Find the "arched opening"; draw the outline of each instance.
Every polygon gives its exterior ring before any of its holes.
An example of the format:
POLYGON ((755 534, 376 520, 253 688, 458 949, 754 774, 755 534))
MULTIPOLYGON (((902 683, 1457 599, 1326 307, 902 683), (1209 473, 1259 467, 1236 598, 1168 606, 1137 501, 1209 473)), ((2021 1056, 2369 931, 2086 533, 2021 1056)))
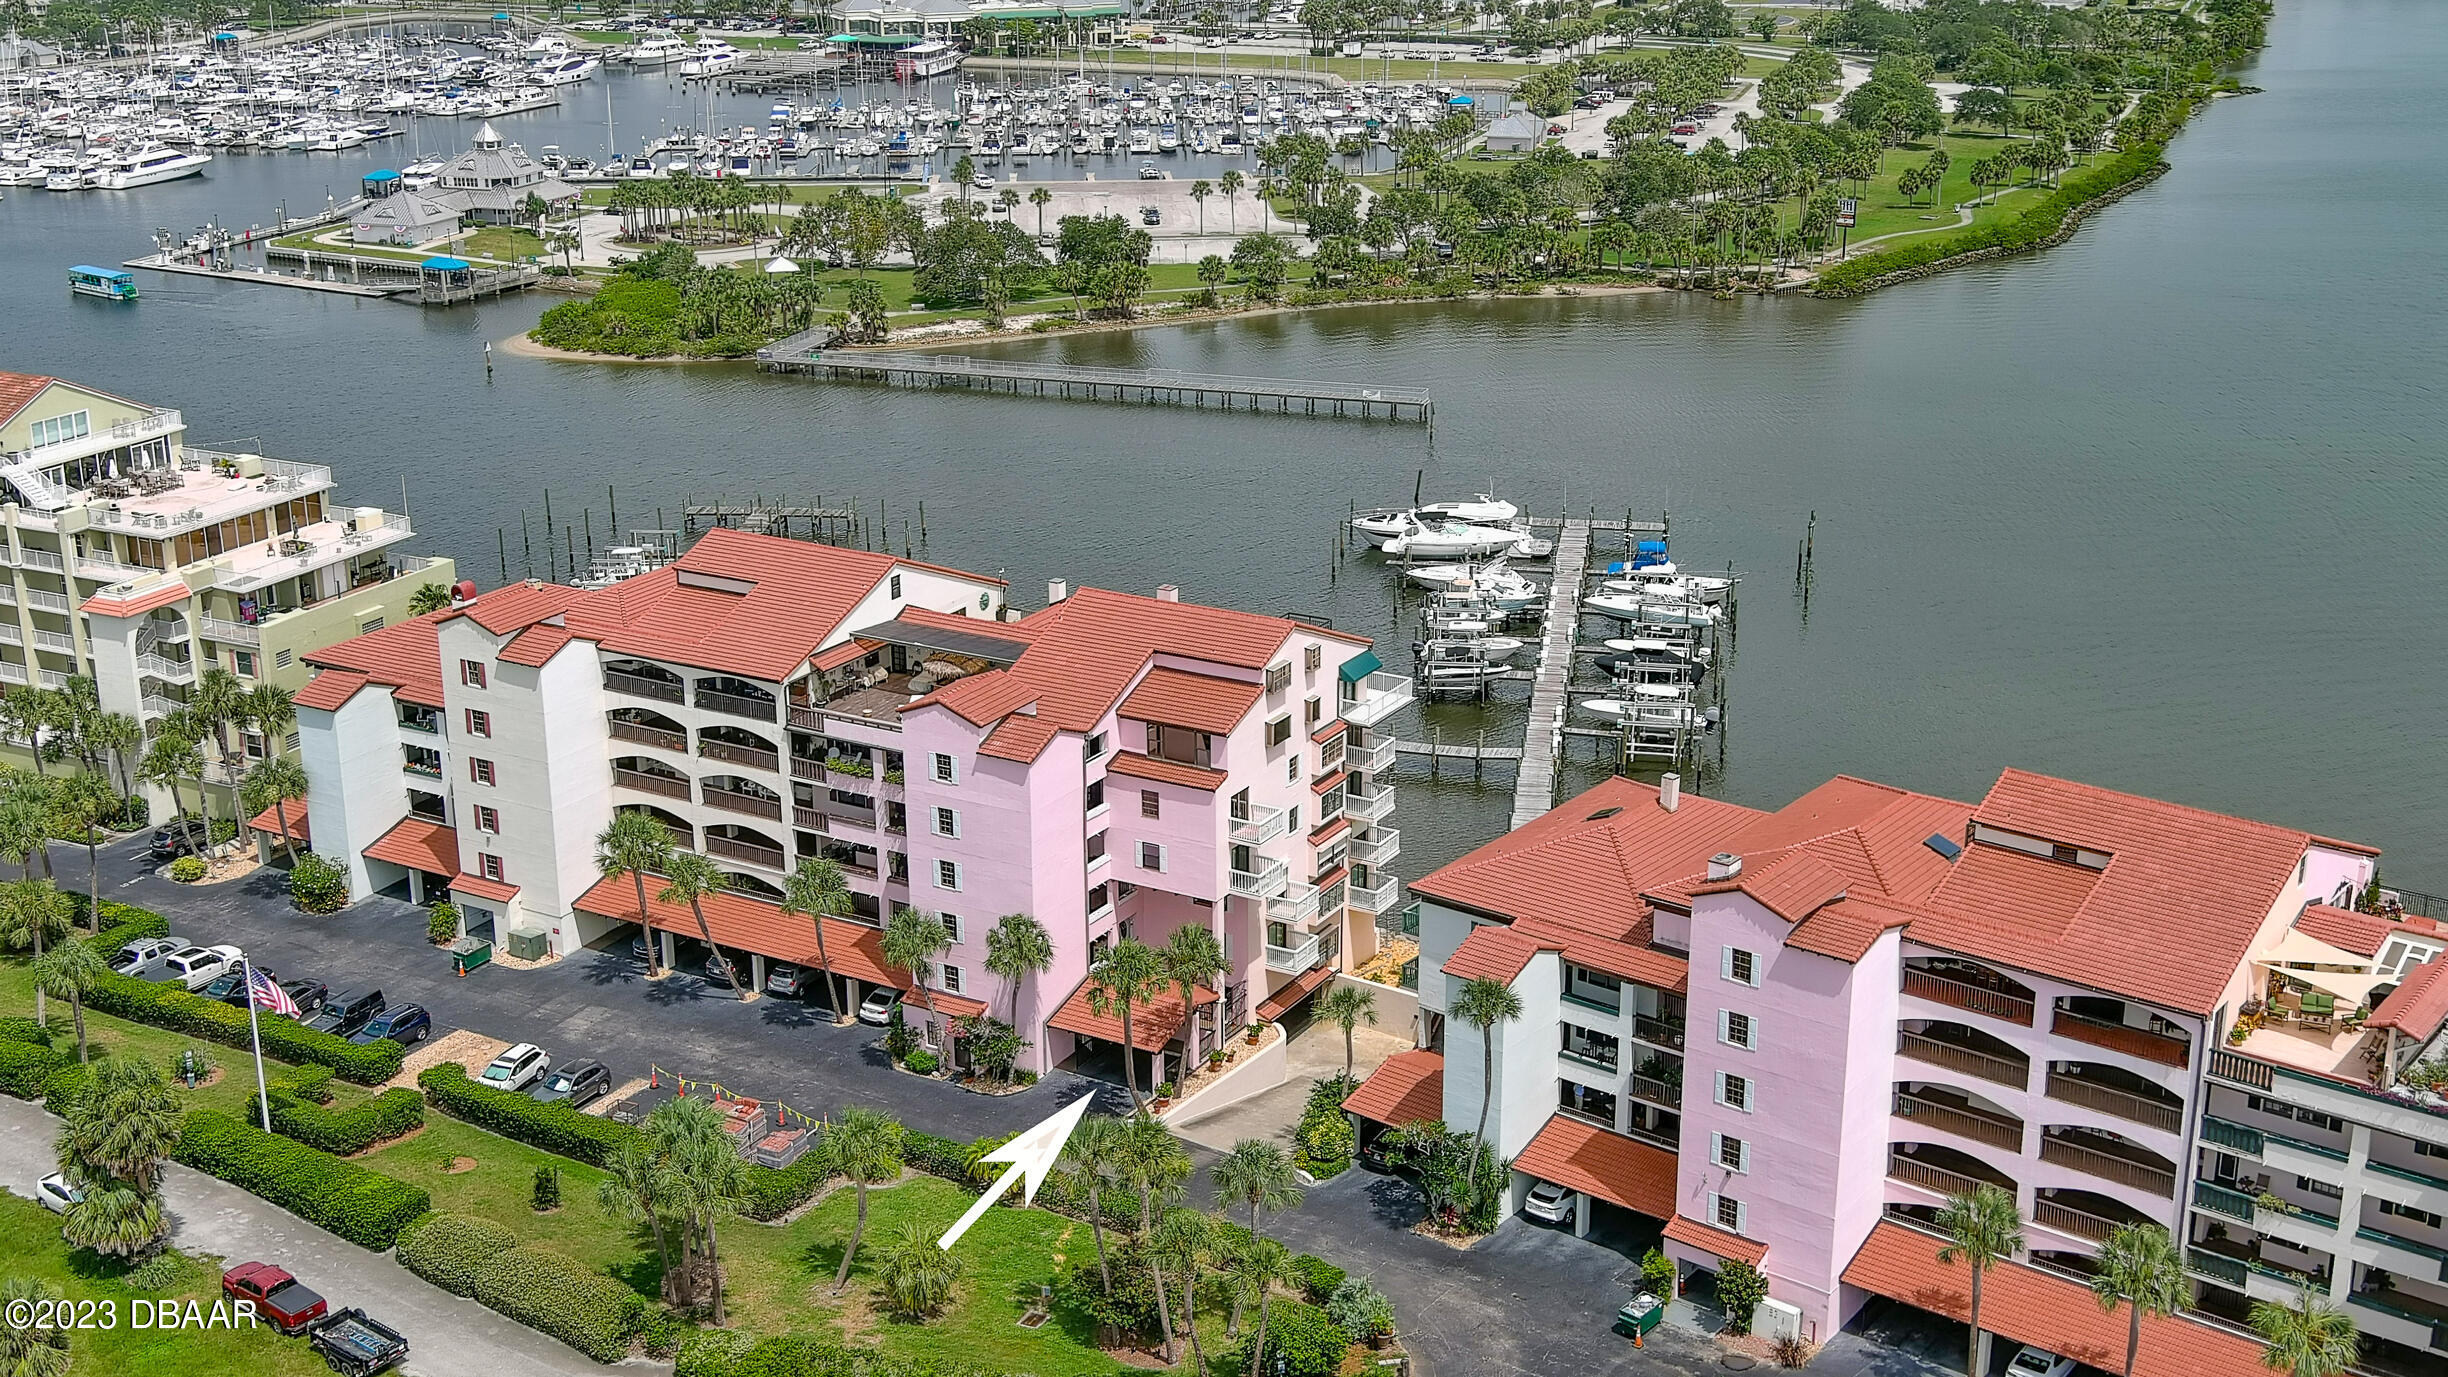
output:
POLYGON ((1902 989, 1905 994, 2028 1026, 2034 1022, 2034 990, 2014 979, 1981 963, 1950 957, 1913 957, 1905 963, 1902 989))
POLYGON ((722 871, 730 892, 779 903, 785 896, 783 890, 770 880, 737 870, 727 868, 722 871))
POLYGON ((1911 1080, 1895 1084, 1893 1114, 1920 1126, 2020 1155, 2025 1133, 2024 1120, 1989 1100, 1949 1084, 1911 1080))
POLYGON ((2030 1057, 2002 1039, 1963 1024, 1934 1020, 1908 1019, 1899 1035, 1898 1056, 1968 1077, 2023 1090, 2028 1088, 2030 1077, 2030 1057))
POLYGON ((755 829, 740 825, 724 823, 710 825, 705 829, 704 850, 709 855, 781 870, 786 868, 786 853, 780 843, 755 829))
POLYGON ((681 705, 685 699, 685 687, 680 676, 669 670, 646 661, 622 658, 607 661, 604 671, 604 686, 607 692, 681 705))
POLYGON ((674 846, 679 849, 694 849, 695 837, 693 825, 684 818, 668 810, 653 804, 623 802, 615 807, 615 813, 637 813, 651 817, 663 824, 671 834, 674 846))
POLYGON ((608 733, 612 739, 683 754, 689 749, 686 729, 676 720, 650 709, 623 707, 608 712, 608 733))
POLYGON ((2040 1159, 2160 1198, 2173 1194, 2176 1183, 2176 1165, 2167 1158, 2119 1134, 2095 1128, 2053 1125, 2044 1129, 2040 1159))
POLYGON ((719 774, 704 778, 700 791, 703 802, 709 808, 779 822, 783 816, 782 798, 774 790, 754 780, 737 775, 719 774))
POLYGON ((611 764, 615 786, 640 792, 683 801, 690 799, 692 791, 689 779, 682 773, 658 759, 644 756, 616 757, 611 764))
POLYGON ((2053 1187, 2040 1189, 2035 1196, 2033 1222, 2037 1225, 2086 1239, 2094 1243, 2104 1242, 2114 1229, 2124 1224, 2144 1224, 2156 1222, 2147 1215, 2108 1195, 2078 1188, 2053 1187))
POLYGON ((2183 1124, 2183 1102, 2180 1097, 2131 1070, 2104 1062, 2054 1061, 2047 1067, 2046 1092, 2050 1098, 2081 1106, 2163 1132, 2180 1132, 2183 1124))
POLYGON ((1890 1149, 1889 1176, 1950 1197, 1972 1193, 1982 1185, 1995 1185, 2011 1194, 2017 1193, 2017 1182, 2001 1170, 1968 1153, 1938 1143, 1893 1143, 1890 1149))
POLYGON ((698 754, 705 758, 767 771, 778 771, 780 762, 778 750, 773 742, 752 732, 726 725, 703 727, 698 735, 698 754))
POLYGON ((750 681, 730 676, 709 676, 695 680, 694 704, 697 708, 769 722, 777 722, 776 700, 772 691, 750 681))

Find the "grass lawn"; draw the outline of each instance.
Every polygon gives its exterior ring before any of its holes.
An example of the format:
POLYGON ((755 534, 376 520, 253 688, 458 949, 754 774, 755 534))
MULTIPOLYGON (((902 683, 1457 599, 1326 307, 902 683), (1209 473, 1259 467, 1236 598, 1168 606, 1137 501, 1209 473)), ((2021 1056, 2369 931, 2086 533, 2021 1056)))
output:
MULTIPOLYGON (((2001 139, 1992 134, 1949 131, 1932 141, 1918 142, 1888 151, 1882 159, 1879 175, 1871 180, 1861 198, 1851 242, 1906 231, 1955 229, 1954 206, 1984 193, 1969 178, 1973 164, 2011 148, 2013 141, 2001 139), (1907 169, 1925 163, 1933 146, 1945 148, 1951 162, 1938 193, 1922 192, 1917 205, 1908 205, 1896 190, 1898 177, 1907 169)), ((2037 193, 2030 188, 2014 188, 2001 192, 1995 200, 1974 209, 1973 224, 2019 213, 2037 193)))
MULTIPOLYGON (((207 1107, 243 1116, 254 1093, 252 1062, 248 1052, 88 1011, 85 1018, 91 1055, 131 1052, 144 1055, 167 1071, 173 1067, 180 1052, 191 1046, 201 1047, 223 1071, 217 1082, 180 1094, 191 1107, 207 1107)), ((22 959, 14 958, 0 964, 0 1015, 31 1017, 35 1005, 30 966, 22 959)), ((71 1013, 65 1000, 49 1000, 48 1018, 55 1033, 54 1047, 73 1056, 75 1047, 71 1013)), ((367 1093, 361 1088, 334 1081, 335 1104, 353 1103, 367 1093)), ((276 1077, 288 1068, 267 1058, 266 1075, 276 1077)))
POLYGON ((472 232, 457 242, 461 254, 509 261, 544 255, 545 250, 543 239, 533 231, 522 226, 489 226, 472 232))
POLYGON ((253 1329, 137 1329, 132 1300, 198 1300, 206 1310, 219 1298, 219 1266, 187 1256, 176 1283, 166 1291, 135 1292, 120 1282, 125 1267, 82 1250, 71 1250, 61 1238, 58 1219, 33 1202, 0 1193, 0 1272, 11 1278, 32 1278, 53 1283, 71 1301, 111 1302, 115 1307, 116 1326, 72 1331, 69 1357, 74 1372, 129 1377, 182 1377, 198 1373, 246 1373, 253 1377, 308 1377, 328 1370, 303 1339, 284 1339, 268 1325, 253 1329))

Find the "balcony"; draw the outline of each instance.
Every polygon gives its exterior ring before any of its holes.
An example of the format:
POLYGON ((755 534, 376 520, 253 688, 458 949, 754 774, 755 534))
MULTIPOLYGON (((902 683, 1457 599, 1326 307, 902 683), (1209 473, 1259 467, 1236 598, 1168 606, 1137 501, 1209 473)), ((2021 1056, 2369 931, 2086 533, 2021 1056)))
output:
POLYGON ((2035 1200, 2033 1220, 2035 1224, 2096 1242, 2104 1242, 2114 1230, 2129 1221, 2098 1215, 2043 1196, 2035 1200))
POLYGON ((1586 1070, 1593 1070, 1611 1077, 1621 1074, 1619 1059, 1591 1046, 1576 1047, 1568 1044, 1560 1049, 1559 1056, 1565 1061, 1586 1070))
POLYGON ((1352 695, 1341 704, 1340 717, 1354 725, 1370 728, 1413 702, 1414 682, 1410 677, 1395 675, 1381 670, 1369 673, 1356 684, 1346 686, 1352 695))
POLYGON ((1355 885, 1349 889, 1348 903, 1351 908, 1374 915, 1392 911, 1401 905, 1402 882, 1396 877, 1382 877, 1379 884, 1366 889, 1355 885))
POLYGON ((1906 1031, 1899 1034, 1898 1054, 1903 1057, 1952 1070, 1962 1074, 2021 1090, 2028 1087, 2028 1064, 1955 1042, 1942 1040, 1925 1034, 1906 1031))
POLYGON ((2193 1182, 2192 1204, 2196 1208, 2249 1224, 2255 1220, 2256 1208, 2253 1196, 2207 1180, 2197 1180, 2193 1182))
POLYGON ((1946 1169, 1890 1151, 1888 1177, 1915 1185, 1949 1197, 1974 1194, 1981 1186, 1996 1183, 1946 1169))
POLYGON ((443 775, 443 768, 439 761, 427 761, 410 758, 404 761, 403 768, 406 773, 430 779, 439 780, 443 775))
MULTIPOLYGON (((258 625, 229 621, 208 616, 197 618, 200 633, 210 640, 238 646, 259 647, 261 643, 261 629, 258 625)), ((166 637, 175 633, 163 632, 166 637)))
POLYGON ((1375 868, 1388 864, 1398 857, 1400 850, 1400 831, 1391 829, 1377 831, 1368 839, 1351 843, 1348 855, 1350 862, 1375 868))
POLYGON ((1932 971, 1908 967, 1903 974, 1902 990, 1905 994, 2026 1026, 2034 1023, 2034 1002, 2031 997, 1981 985, 1932 971))
MULTIPOLYGON (((182 683, 193 682, 196 671, 193 661, 173 660, 162 656, 149 654, 137 657, 137 665, 140 675, 147 675, 169 682, 182 683)), ((37 632, 38 639, 48 634, 37 632)))
POLYGON ((695 706, 702 709, 771 723, 777 720, 776 705, 771 699, 755 697, 699 687, 695 694, 695 706))
POLYGON ((619 787, 686 801, 692 795, 688 779, 630 769, 615 767, 612 772, 614 784, 619 787))
POLYGON ((2190 1058, 2190 1044, 2188 1040, 2060 1008, 2052 1010, 2051 1034, 2178 1069, 2188 1067, 2190 1058))
POLYGON ((1680 1110, 1682 1085, 1679 1081, 1635 1073, 1630 1079, 1629 1086, 1632 1097, 1655 1106, 1675 1110, 1680 1110))
POLYGON ((2273 1088, 2275 1068, 2265 1062, 2224 1050, 2213 1050, 2209 1056, 2208 1075, 2250 1089, 2266 1092, 2273 1088))
POLYGON ((782 818, 782 805, 780 800, 709 784, 702 788, 702 802, 709 808, 778 821, 782 818))
POLYGON ((1397 741, 1390 735, 1377 738, 1368 747, 1346 748, 1344 767, 1349 770, 1373 774, 1392 768, 1397 758, 1397 741))
POLYGON ((2448 1309, 2392 1288, 2356 1289, 2347 1295, 2348 1303, 2387 1317, 2388 1321, 2361 1321, 2357 1327, 2364 1332, 2412 1346, 2426 1347, 2438 1351, 2448 1351, 2448 1309))
POLYGON ((2043 1136, 2039 1155, 2042 1161, 2065 1167, 2155 1196, 2171 1196, 2175 1191, 2176 1175, 2172 1166, 2164 1167, 2142 1159, 2078 1142, 2066 1135, 2043 1136))
POLYGON ((1272 899, 1286 893, 1290 883, 1288 867, 1284 861, 1277 859, 1265 859, 1255 871, 1233 870, 1229 872, 1228 885, 1231 893, 1246 898, 1263 900, 1272 899))
POLYGON ((0 643, 19 645, 23 644, 23 635, 17 623, 13 621, 0 622, 0 643))
POLYGON ((2406 1276, 2427 1278, 2448 1278, 2448 1250, 2375 1228, 2365 1226, 2356 1228, 2355 1236, 2358 1240, 2375 1245, 2379 1251, 2379 1263, 2391 1271, 2406 1276))
POLYGON ((1272 921, 1295 924, 1309 921, 1319 916, 1321 892, 1316 886, 1295 883, 1288 885, 1284 894, 1266 901, 1266 917, 1272 921))
POLYGON ((32 643, 40 649, 73 656, 76 650, 75 638, 70 634, 38 629, 32 633, 32 643))
POLYGON ((608 735, 615 740, 645 745, 676 753, 687 754, 687 739, 685 733, 637 723, 616 720, 609 724, 608 735))
POLYGON ((140 715, 147 718, 165 716, 176 712, 187 706, 179 701, 163 695, 147 694, 140 699, 140 715))
POLYGON ((707 759, 769 771, 779 771, 780 758, 776 751, 720 741, 700 739, 697 755, 707 759))
POLYGON ((24 547, 20 553, 20 563, 22 567, 53 572, 64 571, 64 562, 60 554, 32 547, 24 547))
POLYGON ((823 812, 813 807, 794 803, 792 809, 792 819, 794 827, 806 831, 824 833, 829 831, 829 820, 823 812))
POLYGON ((1305 942, 1293 947, 1280 947, 1270 944, 1265 947, 1265 963, 1270 970, 1297 975, 1312 969, 1319 963, 1323 937, 1313 934, 1305 942))
POLYGON ((1234 805, 1228 837, 1233 844, 1258 846, 1283 835, 1289 830, 1289 810, 1258 805, 1234 805))
POLYGON ((28 590, 26 596, 28 605, 34 608, 65 614, 71 611, 72 605, 70 601, 65 595, 36 588, 28 590))
POLYGON ((2187 1247, 2185 1258, 2187 1268, 2197 1274, 2239 1290, 2246 1287, 2247 1265, 2241 1260, 2196 1245, 2187 1247))
POLYGON ((608 692, 675 704, 682 704, 685 698, 684 689, 679 682, 624 671, 604 670, 603 687, 608 692))
POLYGON ((2020 1120, 1984 1111, 1966 1101, 1956 1102, 1907 1091, 1898 1091, 1894 1097, 1893 1114, 1933 1128, 2018 1153, 2022 1145, 2024 1126, 2020 1120))
POLYGON ((746 862, 775 870, 785 869, 785 852, 779 847, 751 841, 708 834, 704 841, 704 849, 707 854, 746 862))
POLYGON ((2049 1097, 2088 1108, 2171 1134, 2181 1130, 2182 1107, 2051 1068, 2046 1074, 2046 1092, 2049 1097))
POLYGON ((22 662, 10 661, 0 661, 0 681, 16 683, 26 683, 28 678, 26 667, 22 662))
POLYGON ((429 709, 413 708, 403 704, 396 718, 400 729, 428 735, 439 735, 441 730, 441 718, 438 712, 429 709))
POLYGON ((1343 814, 1357 824, 1376 822, 1390 814, 1395 806, 1394 795, 1391 789, 1381 789, 1366 795, 1346 795, 1343 814))
POLYGON ((2215 1117, 2205 1115, 2202 1121, 2202 1139, 2206 1143, 2240 1155, 2255 1158, 2261 1157, 2266 1138, 2259 1129, 2215 1117))
MULTIPOLYGON (((1686 1023, 1682 1020, 1652 1015, 1634 1014, 1632 1034, 1638 1040, 1653 1046, 1680 1051, 1684 1046, 1686 1035, 1686 1023)), ((1575 1000, 1581 1003, 1588 1004, 1586 1000, 1575 1000)))

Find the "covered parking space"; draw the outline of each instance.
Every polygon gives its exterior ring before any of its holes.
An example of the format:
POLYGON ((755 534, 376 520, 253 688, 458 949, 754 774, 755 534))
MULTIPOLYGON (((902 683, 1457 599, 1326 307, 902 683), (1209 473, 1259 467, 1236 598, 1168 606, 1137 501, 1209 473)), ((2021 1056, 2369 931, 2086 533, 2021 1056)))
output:
MULTIPOLYGON (((1061 1069, 1118 1083, 1123 1082, 1124 1026, 1118 1010, 1099 1014, 1091 994, 1090 981, 1084 978, 1047 1021, 1048 1030, 1070 1035, 1071 1048, 1049 1047, 1061 1069)), ((1132 1005, 1129 1043, 1139 1084, 1143 1089, 1180 1078, 1182 1053, 1181 1036, 1187 1022, 1185 1006, 1177 990, 1169 987, 1154 999, 1132 1005)), ((1197 1006, 1203 1011, 1221 999, 1217 991, 1201 986, 1196 989, 1197 1006)))
POLYGON ((248 821, 247 827, 252 836, 258 861, 264 865, 285 864, 287 860, 285 846, 300 851, 310 848, 307 800, 300 798, 275 807, 269 807, 248 821), (283 828, 281 814, 285 810, 288 824, 283 828))
POLYGON ((402 820, 365 848, 363 855, 378 893, 402 890, 410 903, 427 904, 441 900, 460 871, 455 829, 445 824, 413 816, 402 820))
POLYGON ((1551 1118, 1514 1159, 1516 1209, 1535 1181, 1548 1181, 1575 1192, 1574 1234, 1585 1239, 1597 1233, 1605 1240, 1645 1249, 1657 1240, 1661 1226, 1673 1218, 1677 1162, 1675 1154, 1558 1113, 1551 1118))
POLYGON ((1386 1132, 1416 1122, 1442 1122, 1443 1055, 1423 1048, 1396 1053, 1385 1061, 1344 1100, 1341 1107, 1354 1117, 1358 1151, 1365 1156, 1386 1132))

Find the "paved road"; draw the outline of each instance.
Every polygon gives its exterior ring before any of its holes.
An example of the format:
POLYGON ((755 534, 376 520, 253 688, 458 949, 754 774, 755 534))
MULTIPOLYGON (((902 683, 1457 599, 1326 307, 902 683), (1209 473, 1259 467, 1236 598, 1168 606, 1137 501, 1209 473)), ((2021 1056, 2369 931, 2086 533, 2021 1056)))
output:
MULTIPOLYGON (((178 1247, 227 1259, 270 1258, 290 1268, 338 1308, 358 1304, 408 1338, 412 1351, 405 1370, 428 1377, 500 1377, 504 1374, 598 1374, 605 1370, 582 1354, 472 1302, 446 1293, 408 1272, 390 1256, 362 1249, 211 1176, 174 1164, 167 1169, 165 1191, 178 1247)), ((53 1144, 58 1122, 33 1104, 0 1097, 0 1187, 31 1199, 35 1182, 54 1168, 53 1144)), ((642 1373, 671 1371, 670 1364, 639 1360, 621 1366, 642 1373)))

